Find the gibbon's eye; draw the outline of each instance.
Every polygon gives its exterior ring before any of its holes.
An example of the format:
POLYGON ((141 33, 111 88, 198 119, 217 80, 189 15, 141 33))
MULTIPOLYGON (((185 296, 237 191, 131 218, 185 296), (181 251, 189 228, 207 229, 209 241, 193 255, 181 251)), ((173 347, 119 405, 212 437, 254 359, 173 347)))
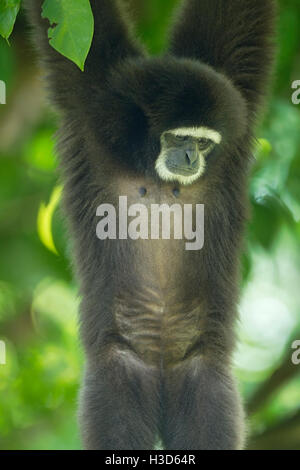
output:
POLYGON ((186 141, 188 140, 188 136, 185 136, 177 135, 175 136, 177 141, 182 142, 186 141))
POLYGON ((205 138, 201 138, 197 139, 198 146, 200 150, 205 150, 209 148, 214 145, 214 143, 211 139, 205 138))

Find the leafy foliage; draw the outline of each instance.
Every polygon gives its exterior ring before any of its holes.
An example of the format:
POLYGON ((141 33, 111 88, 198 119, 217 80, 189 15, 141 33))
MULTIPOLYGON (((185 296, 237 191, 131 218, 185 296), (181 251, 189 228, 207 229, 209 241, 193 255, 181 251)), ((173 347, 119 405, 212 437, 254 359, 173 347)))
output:
POLYGON ((93 36, 94 26, 93 16, 89 0, 63 0, 45 0, 43 7, 43 12, 42 16, 49 19, 51 25, 55 25, 49 29, 48 34, 51 46, 59 52, 77 64, 80 69, 84 71, 84 63, 90 48, 93 36))
MULTIPOLYGON (((48 35, 50 44, 53 48, 72 61, 83 71, 85 61, 91 46, 94 29, 94 19, 89 0, 76 0, 76 3, 72 0, 45 0, 43 4, 43 11, 42 16, 49 19, 51 27, 49 28, 48 35)), ((21 0, 0 0, 0 35, 4 38, 8 40, 12 32, 20 6, 21 0)))
POLYGON ((7 41, 9 37, 12 32, 15 22, 20 6, 20 0, 1 0, 0 5, 0 33, 7 41))

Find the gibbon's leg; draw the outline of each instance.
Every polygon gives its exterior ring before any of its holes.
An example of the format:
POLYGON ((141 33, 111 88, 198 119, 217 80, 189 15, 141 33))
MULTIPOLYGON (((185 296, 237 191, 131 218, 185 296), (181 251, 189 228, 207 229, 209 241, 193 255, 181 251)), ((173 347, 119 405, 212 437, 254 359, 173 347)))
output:
POLYGON ((226 373, 219 370, 207 362, 201 357, 195 357, 170 370, 164 379, 162 436, 164 447, 168 450, 236 450, 242 448, 244 439, 243 422, 243 414, 239 397, 233 379, 226 373))
POLYGON ((155 440, 158 434, 159 400, 157 375, 155 369, 147 366, 131 351, 121 349, 107 352, 100 360, 88 363, 84 381, 81 392, 80 416, 79 417, 84 448, 88 450, 149 450, 154 448, 155 440))

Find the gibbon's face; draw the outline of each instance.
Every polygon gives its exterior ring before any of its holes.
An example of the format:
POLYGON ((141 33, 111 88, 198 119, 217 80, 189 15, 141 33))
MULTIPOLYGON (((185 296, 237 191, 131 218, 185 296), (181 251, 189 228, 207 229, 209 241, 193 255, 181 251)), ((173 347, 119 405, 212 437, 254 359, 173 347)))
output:
POLYGON ((220 133, 212 129, 205 127, 182 127, 164 132, 161 136, 161 152, 155 164, 155 168, 160 178, 164 181, 177 181, 183 185, 187 185, 191 184, 201 177, 205 171, 207 161, 214 148, 221 143, 222 137, 220 133))
POLYGON ((166 182, 176 182, 187 186, 198 182, 214 164, 234 154, 237 143, 242 140, 247 128, 247 105, 240 92, 227 77, 208 66, 192 60, 165 57, 126 61, 113 70, 107 81, 110 92, 95 96, 90 109, 91 125, 95 127, 95 135, 99 135, 101 144, 105 143, 114 161, 120 161, 130 169, 166 182), (101 108, 101 126, 99 126, 98 112, 101 108))

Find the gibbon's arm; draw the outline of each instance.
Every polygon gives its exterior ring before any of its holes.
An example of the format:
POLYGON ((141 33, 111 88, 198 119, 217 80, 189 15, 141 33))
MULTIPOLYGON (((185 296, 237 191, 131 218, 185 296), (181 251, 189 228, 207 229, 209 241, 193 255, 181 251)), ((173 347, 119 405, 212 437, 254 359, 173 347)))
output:
POLYGON ((26 0, 29 20, 34 27, 35 42, 41 54, 42 60, 48 73, 47 77, 54 102, 62 109, 76 109, 76 102, 82 101, 82 92, 85 96, 92 84, 100 86, 109 70, 119 61, 127 57, 134 57, 142 54, 142 49, 133 38, 130 31, 130 27, 123 9, 123 2, 118 0, 90 0, 94 16, 95 28, 92 45, 87 58, 84 73, 72 62, 53 49, 49 44, 47 33, 50 25, 48 20, 41 18, 43 0, 26 0))
POLYGON ((276 4, 276 0, 184 0, 179 9, 178 15, 175 20, 175 24, 170 34, 170 46, 169 51, 176 56, 198 59, 226 74, 240 90, 248 103, 250 115, 256 112, 266 88, 273 59, 273 42, 276 4))

